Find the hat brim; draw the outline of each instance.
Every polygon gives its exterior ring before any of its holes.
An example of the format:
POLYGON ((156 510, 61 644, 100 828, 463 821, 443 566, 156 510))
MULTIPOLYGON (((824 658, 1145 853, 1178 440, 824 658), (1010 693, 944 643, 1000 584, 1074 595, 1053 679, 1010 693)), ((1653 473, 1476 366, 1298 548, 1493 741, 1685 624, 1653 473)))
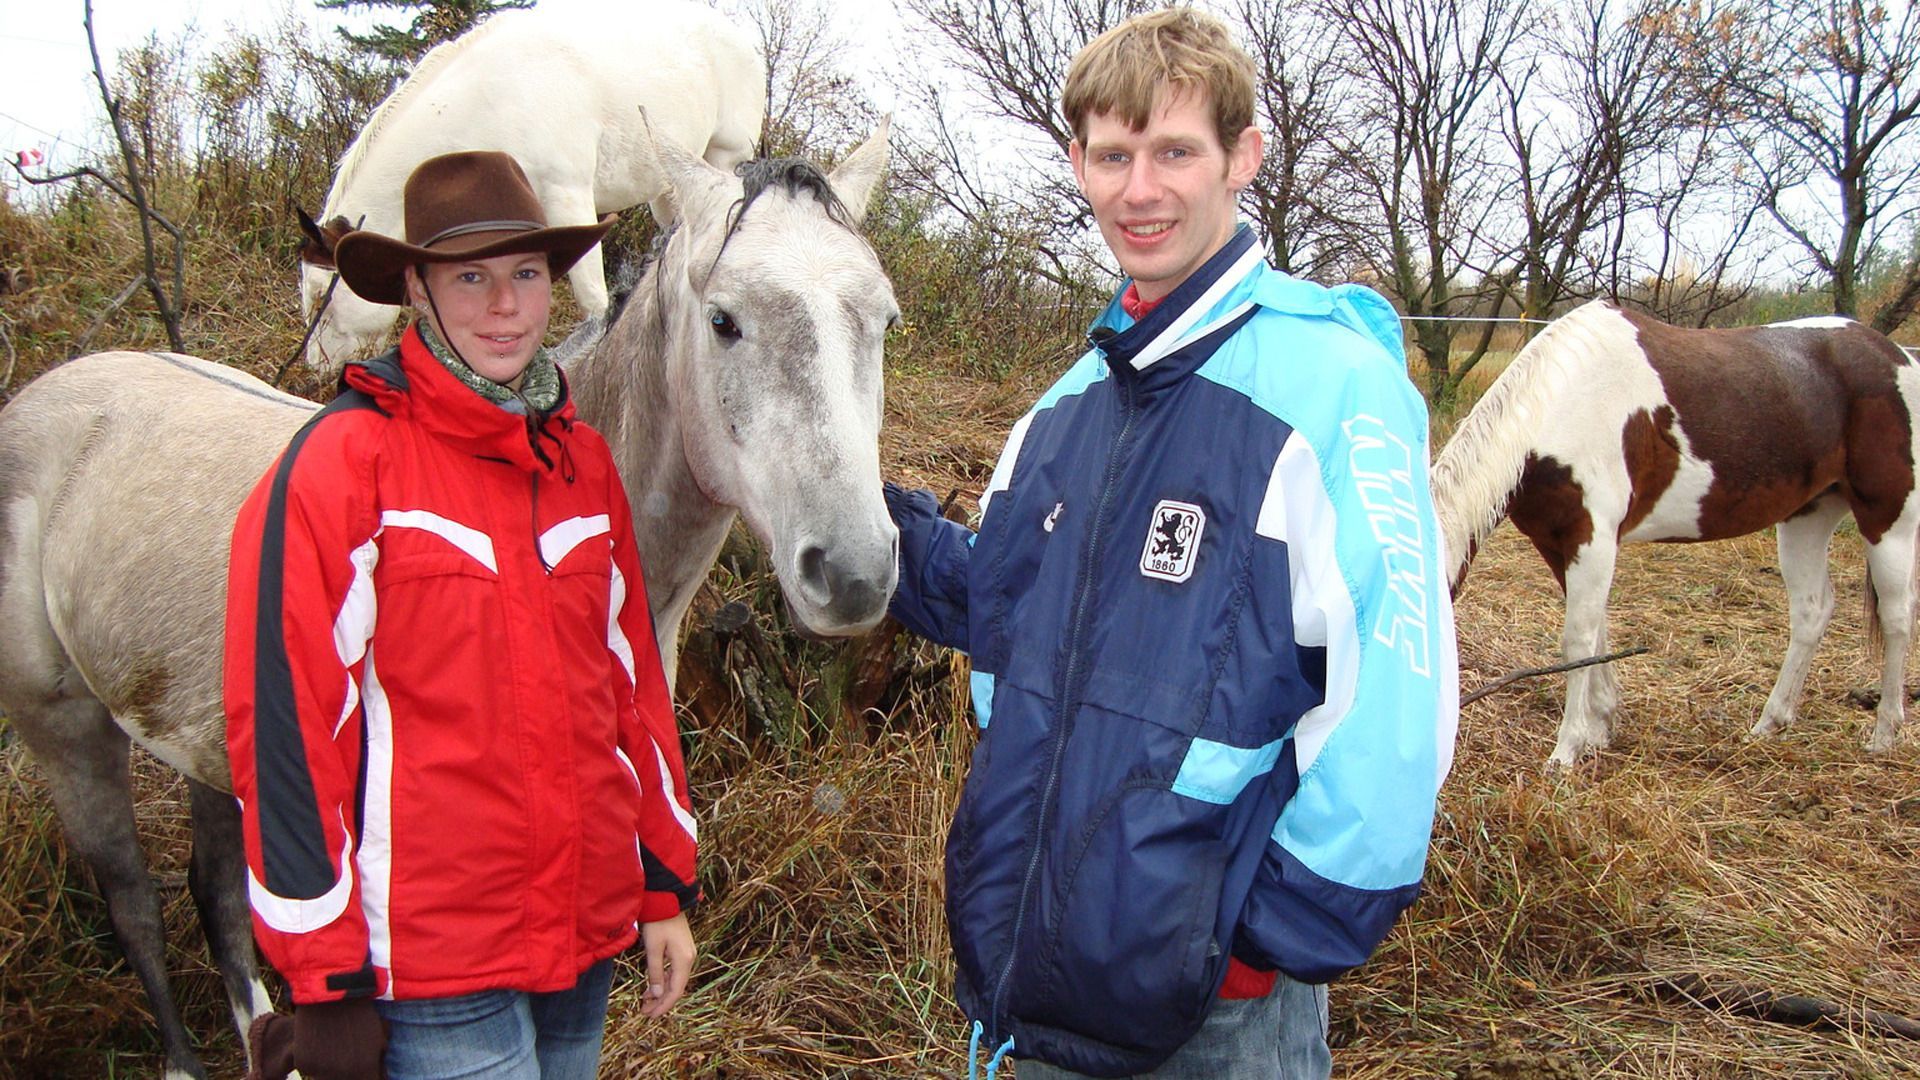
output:
POLYGON ((405 268, 423 263, 469 262, 498 256, 537 252, 546 254, 551 274, 557 279, 606 236, 618 219, 611 213, 592 225, 552 227, 507 233, 481 233, 452 238, 432 248, 421 247, 369 230, 353 230, 335 244, 334 261, 342 280, 357 296, 377 304, 406 305, 405 268))

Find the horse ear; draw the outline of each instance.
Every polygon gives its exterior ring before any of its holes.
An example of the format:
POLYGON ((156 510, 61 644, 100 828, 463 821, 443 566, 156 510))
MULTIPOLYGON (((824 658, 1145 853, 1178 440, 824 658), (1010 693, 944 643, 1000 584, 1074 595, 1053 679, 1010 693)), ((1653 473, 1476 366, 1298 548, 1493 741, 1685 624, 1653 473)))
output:
POLYGON ((889 161, 890 114, 883 116, 873 134, 836 167, 828 178, 833 190, 850 212, 856 226, 861 223, 873 198, 885 179, 889 161))
POLYGON ((666 188, 651 201, 659 225, 687 218, 690 210, 704 211, 717 201, 718 188, 729 180, 725 174, 684 148, 669 136, 653 129, 645 107, 639 109, 653 163, 666 188))
POLYGON ((303 208, 295 207, 302 233, 307 237, 297 255, 302 263, 322 269, 334 269, 333 247, 341 232, 337 227, 346 225, 344 218, 336 218, 332 226, 323 229, 303 208))

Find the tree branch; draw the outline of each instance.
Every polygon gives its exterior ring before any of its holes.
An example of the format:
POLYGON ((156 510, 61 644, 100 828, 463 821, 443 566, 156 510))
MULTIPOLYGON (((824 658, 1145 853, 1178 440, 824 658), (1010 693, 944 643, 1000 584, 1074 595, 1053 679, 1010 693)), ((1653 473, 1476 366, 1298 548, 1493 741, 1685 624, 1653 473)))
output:
POLYGON ((92 338, 110 317, 128 302, 133 294, 148 283, 145 275, 138 275, 100 312, 88 327, 76 340, 73 348, 69 355, 69 359, 84 354, 92 338))
POLYGON ((1575 670, 1589 666, 1610 662, 1648 652, 1649 647, 1637 646, 1605 655, 1536 668, 1519 669, 1497 679, 1461 697, 1459 704, 1463 707, 1523 679, 1575 670))
POLYGON ((180 292, 184 271, 184 234, 150 208, 141 170, 122 116, 121 102, 111 92, 97 45, 93 19, 92 0, 84 0, 84 23, 96 82, 126 168, 128 190, 119 192, 132 203, 138 213, 143 243, 144 271, 142 278, 163 320, 173 351, 183 354, 187 352, 181 329, 177 296, 170 296, 158 278, 153 225, 157 222, 174 237, 174 293, 180 292))

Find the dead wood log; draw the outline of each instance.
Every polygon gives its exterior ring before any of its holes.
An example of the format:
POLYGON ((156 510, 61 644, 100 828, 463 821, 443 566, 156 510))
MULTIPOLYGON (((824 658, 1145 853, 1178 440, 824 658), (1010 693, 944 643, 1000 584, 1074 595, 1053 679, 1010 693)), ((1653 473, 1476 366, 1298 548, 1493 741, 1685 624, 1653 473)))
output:
POLYGON ((1823 1031, 1860 1032, 1920 1040, 1920 1021, 1870 1008, 1850 1006, 1806 996, 1779 994, 1761 985, 1740 983, 1715 984, 1695 972, 1653 976, 1656 990, 1702 1005, 1777 1023, 1823 1031))
POLYGON ((841 735, 862 742, 869 733, 869 716, 897 681, 900 637, 906 630, 895 620, 888 616, 871 632, 846 647, 844 691, 841 696, 841 735))

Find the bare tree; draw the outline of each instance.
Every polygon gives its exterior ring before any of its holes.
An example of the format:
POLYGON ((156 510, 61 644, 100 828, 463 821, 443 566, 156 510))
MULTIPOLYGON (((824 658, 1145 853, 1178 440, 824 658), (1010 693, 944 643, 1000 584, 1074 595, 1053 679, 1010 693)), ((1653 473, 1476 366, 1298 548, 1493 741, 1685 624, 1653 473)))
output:
POLYGON ((1543 319, 1560 300, 1594 291, 1598 266, 1633 254, 1616 245, 1625 234, 1615 229, 1609 246, 1608 223, 1626 218, 1637 202, 1628 187, 1654 158, 1676 155, 1687 132, 1703 127, 1702 111, 1710 106, 1686 91, 1685 49, 1671 32, 1668 14, 1681 0, 1574 0, 1550 14, 1544 48, 1498 73, 1503 135, 1513 163, 1522 236, 1518 253, 1521 316, 1543 319))
POLYGON ((1851 316, 1858 314, 1862 272, 1879 261, 1902 259, 1896 301, 1877 313, 1872 323, 1882 331, 1896 328, 1920 301, 1920 259, 1901 258, 1920 207, 1920 145, 1913 122, 1920 105, 1920 10, 1903 0, 1757 0, 1737 21, 1728 15, 1696 26, 1695 33, 1716 45, 1716 73, 1738 120, 1728 131, 1747 162, 1746 177, 1760 206, 1805 254, 1830 287, 1835 312, 1851 316))
POLYGON ((1615 301, 1629 300, 1666 322, 1704 327, 1752 294, 1760 274, 1764 247, 1753 241, 1754 228, 1763 211, 1729 182, 1730 169, 1724 149, 1708 128, 1684 133, 1671 149, 1645 162, 1621 190, 1622 211, 1611 220, 1608 243, 1600 265, 1602 287, 1615 301))
POLYGON ((825 6, 817 0, 745 0, 738 10, 755 27, 767 66, 765 80, 767 110, 761 136, 761 153, 778 156, 825 152, 840 149, 858 141, 876 120, 875 111, 847 67, 851 44, 834 29, 825 6))
POLYGON ((1256 67, 1256 122, 1267 139, 1264 164, 1243 197, 1244 206, 1266 236, 1276 267, 1298 276, 1325 279, 1356 260, 1351 234, 1339 227, 1340 215, 1353 213, 1349 187, 1333 181, 1337 164, 1334 99, 1342 84, 1333 61, 1338 47, 1338 27, 1301 8, 1265 0, 1237 0, 1234 16, 1256 67))
POLYGON ((1017 231, 1017 238, 1035 244, 1049 275, 1062 285, 1071 283, 1071 269, 1089 254, 1082 241, 1091 218, 1068 170, 1066 149, 1073 137, 1058 106, 1071 57, 1101 32, 1150 6, 1147 0, 906 0, 904 7, 928 31, 926 48, 912 60, 920 72, 914 96, 931 132, 913 156, 924 189, 973 226, 1017 231), (943 84, 936 73, 945 68, 955 79, 943 84))
POLYGON ((1350 112, 1340 118, 1342 170, 1352 185, 1371 196, 1365 215, 1348 224, 1371 254, 1374 271, 1411 318, 1414 341, 1425 361, 1430 395, 1447 398, 1488 349, 1495 326, 1488 322, 1465 357, 1452 356, 1460 315, 1485 312, 1509 287, 1514 271, 1497 263, 1510 245, 1493 234, 1505 177, 1497 159, 1497 71, 1517 60, 1533 21, 1526 0, 1316 0, 1315 12, 1343 28, 1350 112))
POLYGON ((906 0, 907 7, 925 21, 944 43, 945 57, 973 84, 994 114, 1047 135, 1063 157, 1073 136, 1058 106, 1069 61, 1084 45, 1113 25, 1150 7, 1144 0, 906 0))
MULTIPOLYGON (((154 161, 155 124, 130 122, 123 98, 113 90, 97 47, 91 0, 83 3, 84 21, 96 84, 120 154, 122 169, 120 176, 87 165, 59 175, 29 176, 16 160, 13 167, 30 184, 46 184, 84 177, 96 180, 134 208, 142 236, 143 271, 111 303, 94 323, 94 330, 143 287, 153 301, 174 352, 187 353, 181 322, 181 308, 184 297, 186 232, 152 204, 150 179, 154 161), (163 279, 156 227, 166 232, 171 239, 167 272, 163 279)), ((151 122, 150 109, 138 117, 151 122)), ((89 330, 81 341, 90 340, 93 330, 89 330)))

